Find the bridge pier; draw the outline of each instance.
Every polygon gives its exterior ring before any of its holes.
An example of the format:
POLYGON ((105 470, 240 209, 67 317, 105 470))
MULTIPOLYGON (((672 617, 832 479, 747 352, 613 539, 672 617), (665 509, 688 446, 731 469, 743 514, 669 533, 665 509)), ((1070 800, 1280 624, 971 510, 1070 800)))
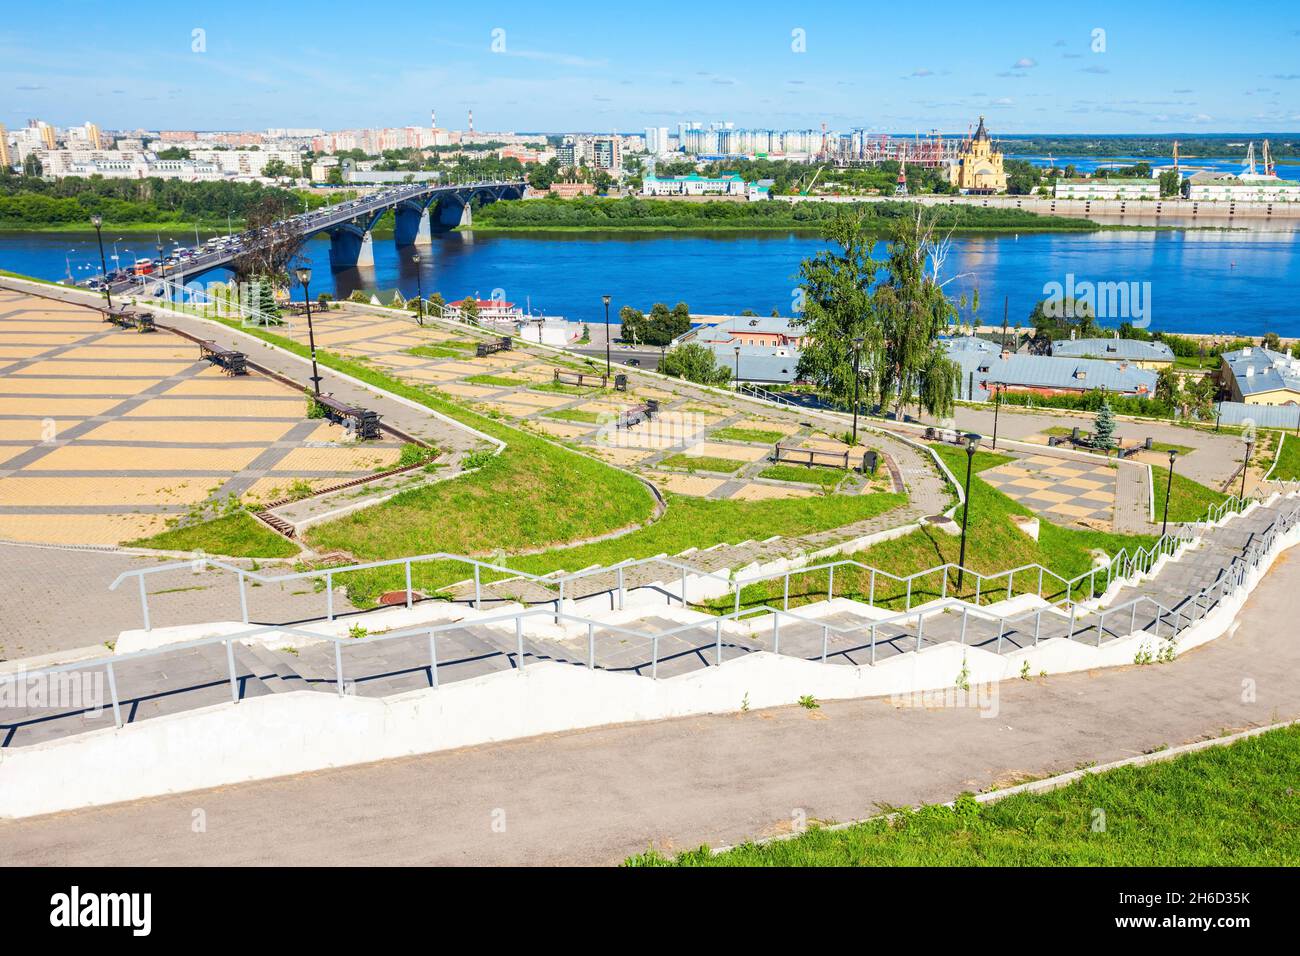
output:
POLYGON ((330 264, 333 269, 340 269, 358 267, 369 267, 374 265, 373 242, 372 235, 369 229, 363 230, 349 222, 329 232, 330 240, 330 264))
POLYGON ((395 223, 394 238, 397 246, 428 246, 432 244, 432 226, 428 204, 408 201, 399 204, 395 209, 395 223))
POLYGON ((437 203, 437 212, 439 224, 448 229, 454 229, 462 226, 467 227, 472 226, 473 221, 471 205, 468 200, 462 202, 455 198, 449 197, 437 203))

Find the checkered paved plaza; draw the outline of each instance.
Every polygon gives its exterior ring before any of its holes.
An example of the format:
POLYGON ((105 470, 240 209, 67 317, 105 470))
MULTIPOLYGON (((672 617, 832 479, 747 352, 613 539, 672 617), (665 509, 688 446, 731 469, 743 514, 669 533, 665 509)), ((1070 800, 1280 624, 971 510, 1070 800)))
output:
POLYGON ((1114 520, 1117 479, 1116 467, 1111 464, 1082 461, 1044 455, 1031 455, 981 472, 980 477, 1024 506, 1058 524, 1109 530, 1114 520))
POLYGON ((195 344, 162 330, 148 335, 106 324, 95 310, 0 289, 0 540, 67 544, 115 544, 163 530, 168 519, 184 515, 200 504, 234 495, 250 502, 280 497, 298 480, 320 487, 394 465, 401 445, 392 440, 359 444, 347 442, 342 427, 306 417, 304 395, 255 373, 233 378, 199 357, 195 344))

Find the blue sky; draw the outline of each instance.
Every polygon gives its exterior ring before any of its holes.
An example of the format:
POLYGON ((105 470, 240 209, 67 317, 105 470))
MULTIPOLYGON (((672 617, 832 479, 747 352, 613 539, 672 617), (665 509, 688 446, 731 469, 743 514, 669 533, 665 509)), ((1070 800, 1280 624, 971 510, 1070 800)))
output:
POLYGON ((234 128, 423 125, 436 107, 440 126, 462 127, 471 107, 478 130, 633 130, 691 120, 731 120, 742 126, 869 128, 900 133, 937 129, 961 133, 982 112, 995 132, 1240 132, 1300 130, 1300 4, 1187 2, 1170 11, 1152 3, 952 3, 947 0, 842 4, 656 2, 636 4, 479 2, 457 4, 398 0, 122 5, 62 0, 8 5, 0 29, 0 120, 12 128, 35 116, 62 126, 92 120, 107 128, 234 128), (958 10, 977 9, 979 22, 964 21, 958 10))

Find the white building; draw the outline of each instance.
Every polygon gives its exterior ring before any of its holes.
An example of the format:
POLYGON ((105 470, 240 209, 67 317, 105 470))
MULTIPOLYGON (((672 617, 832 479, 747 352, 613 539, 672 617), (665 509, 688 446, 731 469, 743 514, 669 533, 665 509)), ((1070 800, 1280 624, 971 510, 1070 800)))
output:
POLYGON ((1191 178, 1189 198, 1196 201, 1300 202, 1300 182, 1271 178, 1255 177, 1248 179, 1229 176, 1202 176, 1198 174, 1191 178))
POLYGON ((663 178, 651 175, 644 177, 641 195, 662 197, 671 196, 697 196, 720 195, 743 196, 753 200, 768 198, 768 186, 757 183, 746 183, 739 174, 726 173, 718 177, 706 177, 693 172, 689 175, 663 178))
POLYGON ((1060 179, 1055 181, 1054 196, 1058 199, 1110 200, 1127 200, 1160 199, 1159 180, 1150 178, 1134 178, 1104 177, 1100 178, 1060 179))

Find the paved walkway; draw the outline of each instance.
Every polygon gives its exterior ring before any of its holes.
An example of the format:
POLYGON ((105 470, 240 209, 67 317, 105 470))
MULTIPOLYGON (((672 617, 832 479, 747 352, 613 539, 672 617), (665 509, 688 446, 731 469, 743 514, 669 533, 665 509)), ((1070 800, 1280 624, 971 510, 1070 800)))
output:
POLYGON ((884 698, 829 702, 811 713, 797 707, 595 729, 0 824, 0 862, 13 864, 104 865, 612 864, 651 845, 677 850, 787 832, 796 812, 810 819, 840 820, 872 815, 881 806, 946 801, 962 791, 985 789, 1300 716, 1300 644, 1278 623, 1300 615, 1300 562, 1284 554, 1244 608, 1236 632, 1169 663, 999 684, 996 717, 982 718, 977 710, 897 708, 884 698), (207 831, 195 834, 190 823, 197 808, 205 812, 207 831))

